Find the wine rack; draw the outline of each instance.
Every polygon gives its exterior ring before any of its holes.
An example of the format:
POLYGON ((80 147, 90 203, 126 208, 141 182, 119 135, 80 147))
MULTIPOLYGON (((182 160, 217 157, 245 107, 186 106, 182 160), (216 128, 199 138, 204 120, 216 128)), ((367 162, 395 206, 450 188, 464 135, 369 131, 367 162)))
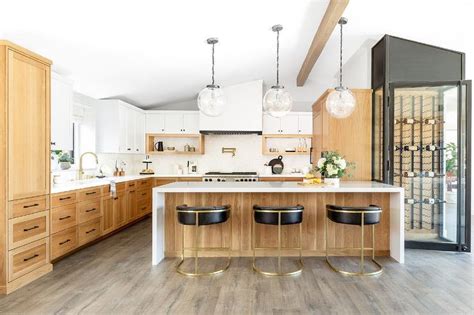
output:
POLYGON ((444 144, 443 126, 444 122, 443 111, 443 105, 438 97, 438 92, 420 89, 419 91, 409 90, 395 91, 394 107, 393 140, 393 184, 403 187, 405 191, 405 230, 413 232, 419 232, 431 234, 438 234, 441 222, 440 217, 444 210, 444 144))

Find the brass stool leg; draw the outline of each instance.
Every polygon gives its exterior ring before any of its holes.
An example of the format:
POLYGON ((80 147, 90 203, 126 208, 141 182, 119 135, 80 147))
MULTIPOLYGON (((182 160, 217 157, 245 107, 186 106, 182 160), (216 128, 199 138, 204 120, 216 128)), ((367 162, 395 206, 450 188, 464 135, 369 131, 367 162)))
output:
POLYGON ((361 216, 361 244, 360 263, 360 273, 363 274, 364 272, 364 233, 364 214, 362 211, 361 216))
POLYGON ((194 265, 195 270, 195 274, 198 274, 198 246, 199 228, 199 213, 196 212, 195 219, 195 236, 194 243, 195 253, 195 257, 194 262, 195 260, 195 267, 194 265))
POLYGON ((278 273, 282 274, 281 273, 281 212, 279 212, 278 215, 278 273))

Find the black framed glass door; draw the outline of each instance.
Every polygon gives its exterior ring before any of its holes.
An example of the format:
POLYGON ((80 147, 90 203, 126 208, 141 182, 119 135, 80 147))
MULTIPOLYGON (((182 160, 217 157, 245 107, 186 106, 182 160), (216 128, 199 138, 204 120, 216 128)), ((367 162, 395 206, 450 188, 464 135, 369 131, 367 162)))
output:
POLYGON ((432 82, 418 83, 399 82, 390 84, 389 108, 389 144, 386 148, 389 156, 388 164, 392 166, 388 169, 389 183, 403 187, 405 191, 405 243, 407 248, 416 248, 461 251, 470 251, 470 210, 471 146, 471 81, 459 82, 432 82))

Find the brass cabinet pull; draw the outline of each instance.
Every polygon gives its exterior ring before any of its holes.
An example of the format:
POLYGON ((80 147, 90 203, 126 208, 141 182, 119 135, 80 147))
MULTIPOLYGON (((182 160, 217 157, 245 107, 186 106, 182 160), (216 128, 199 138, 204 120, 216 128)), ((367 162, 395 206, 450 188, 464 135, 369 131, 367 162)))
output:
POLYGON ((97 208, 92 208, 85 211, 86 213, 89 212, 97 210, 95 209, 97 208))
POLYGON ((72 217, 69 215, 67 216, 58 218, 60 219, 58 220, 64 220, 72 217))
POLYGON ((142 193, 142 196, 146 195, 148 193, 142 193))
POLYGON ((91 195, 96 194, 96 191, 92 192, 87 192, 84 194, 88 195, 91 195))
POLYGON ((115 196, 114 200, 118 200, 120 198, 116 197, 115 196))
POLYGON ((134 187, 136 185, 134 184, 129 184, 129 187, 134 187))
POLYGON ((26 209, 27 208, 29 208, 39 206, 39 204, 38 203, 34 203, 36 204, 26 205, 22 207, 26 209))
POLYGON ((39 256, 38 254, 34 254, 33 256, 26 258, 23 259, 24 262, 28 261, 35 258, 39 256))
POLYGON ((69 197, 62 197, 58 199, 61 201, 71 199, 71 196, 67 196, 69 197))
POLYGON ((144 208, 143 206, 141 210, 145 210, 146 209, 146 205, 144 208))
POLYGON ((134 191, 136 190, 132 190, 128 192, 133 193, 136 192, 134 191))
POLYGON ((95 227, 94 229, 92 229, 88 231, 86 231, 86 234, 88 234, 92 232, 96 231, 95 227))
POLYGON ((25 228, 24 231, 25 232, 39 228, 39 227, 40 226, 36 225, 30 228, 25 228))
POLYGON ((59 243, 59 245, 63 245, 71 241, 72 240, 68 239, 64 241, 59 243))

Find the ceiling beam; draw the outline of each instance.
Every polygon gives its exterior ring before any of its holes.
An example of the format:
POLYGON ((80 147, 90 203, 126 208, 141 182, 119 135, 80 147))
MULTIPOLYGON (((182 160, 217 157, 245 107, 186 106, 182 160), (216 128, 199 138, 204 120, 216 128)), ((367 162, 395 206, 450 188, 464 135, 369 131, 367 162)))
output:
POLYGON ((304 85, 316 62, 324 48, 328 40, 349 2, 349 0, 330 0, 326 11, 317 30, 302 66, 297 77, 297 86, 301 87, 304 85))

